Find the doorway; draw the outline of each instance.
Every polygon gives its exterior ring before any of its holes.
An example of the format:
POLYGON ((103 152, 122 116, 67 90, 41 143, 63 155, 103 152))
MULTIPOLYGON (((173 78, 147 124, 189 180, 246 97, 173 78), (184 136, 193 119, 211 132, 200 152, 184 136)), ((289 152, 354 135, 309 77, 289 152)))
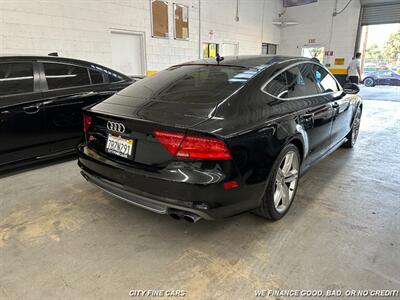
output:
POLYGON ((118 30, 111 30, 111 41, 112 63, 112 68, 120 72, 130 76, 144 76, 146 72, 145 61, 144 33, 118 30))
POLYGON ((234 43, 222 43, 221 46, 221 51, 220 55, 223 56, 234 56, 238 55, 238 44, 234 43))
POLYGON ((363 75, 362 77, 364 86, 362 86, 360 95, 368 99, 377 99, 381 100, 396 99, 400 99, 400 23, 389 24, 365 25, 361 27, 361 36, 360 45, 356 52, 362 52, 362 69, 363 75))
POLYGON ((302 48, 302 56, 304 57, 311 58, 315 58, 319 60, 322 64, 324 57, 324 47, 322 46, 315 46, 309 47, 311 46, 306 46, 302 48))
POLYGON ((277 51, 277 46, 276 44, 266 43, 262 43, 262 54, 265 55, 276 55, 277 51))

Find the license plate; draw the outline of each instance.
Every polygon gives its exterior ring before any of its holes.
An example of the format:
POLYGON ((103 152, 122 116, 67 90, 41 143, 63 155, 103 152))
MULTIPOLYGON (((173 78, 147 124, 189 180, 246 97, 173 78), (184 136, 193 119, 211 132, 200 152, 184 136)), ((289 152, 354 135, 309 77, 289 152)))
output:
POLYGON ((111 134, 109 134, 107 140, 106 148, 106 152, 122 157, 127 158, 131 158, 134 144, 134 140, 132 139, 126 139, 119 136, 115 136, 111 134))

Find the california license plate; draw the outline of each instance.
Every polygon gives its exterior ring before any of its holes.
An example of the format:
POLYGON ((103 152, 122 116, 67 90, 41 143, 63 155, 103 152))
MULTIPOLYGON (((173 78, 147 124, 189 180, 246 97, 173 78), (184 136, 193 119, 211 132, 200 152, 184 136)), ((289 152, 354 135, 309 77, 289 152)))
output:
POLYGON ((111 134, 109 134, 107 139, 106 148, 106 152, 122 157, 127 158, 131 158, 132 156, 133 149, 134 145, 134 140, 132 139, 126 139, 119 136, 115 136, 111 134))

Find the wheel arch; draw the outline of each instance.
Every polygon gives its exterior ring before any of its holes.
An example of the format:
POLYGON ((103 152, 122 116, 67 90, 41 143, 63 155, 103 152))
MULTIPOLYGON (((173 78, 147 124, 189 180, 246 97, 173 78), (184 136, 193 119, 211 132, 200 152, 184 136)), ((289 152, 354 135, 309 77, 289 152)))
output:
POLYGON ((289 139, 288 144, 290 143, 297 147, 298 150, 300 155, 301 160, 302 162, 305 158, 306 153, 308 152, 306 148, 305 147, 305 142, 302 136, 303 135, 296 135, 289 139))

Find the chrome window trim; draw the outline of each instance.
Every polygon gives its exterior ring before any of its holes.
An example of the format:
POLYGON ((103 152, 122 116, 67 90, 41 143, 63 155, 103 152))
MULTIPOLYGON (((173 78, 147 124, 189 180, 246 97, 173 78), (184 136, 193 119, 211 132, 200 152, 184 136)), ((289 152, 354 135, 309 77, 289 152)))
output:
POLYGON ((279 100, 286 101, 301 99, 312 98, 312 97, 325 96, 341 92, 342 93, 343 93, 343 89, 339 82, 337 80, 326 67, 319 63, 312 61, 302 61, 295 63, 288 66, 279 71, 279 72, 272 77, 266 81, 266 83, 261 86, 260 90, 267 95, 279 100), (278 76, 284 72, 296 66, 303 64, 308 64, 306 63, 313 64, 314 64, 320 67, 321 67, 327 71, 329 75, 333 77, 339 89, 338 91, 332 92, 323 93, 315 94, 304 96, 293 97, 287 98, 281 98, 273 95, 267 92, 265 89, 268 84, 278 76))

